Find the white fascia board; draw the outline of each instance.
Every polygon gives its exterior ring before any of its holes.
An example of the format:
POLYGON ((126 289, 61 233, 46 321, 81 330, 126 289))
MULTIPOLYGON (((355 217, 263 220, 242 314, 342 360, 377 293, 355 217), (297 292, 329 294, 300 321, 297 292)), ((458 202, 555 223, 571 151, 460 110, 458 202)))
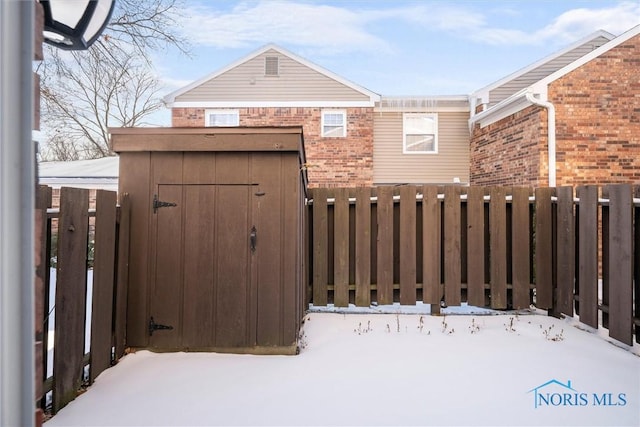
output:
POLYGON ((343 84, 348 87, 369 97, 372 103, 380 100, 380 95, 354 83, 328 70, 274 44, 268 44, 240 59, 226 66, 195 81, 190 84, 171 93, 163 97, 163 102, 169 107, 173 106, 174 102, 177 97, 226 72, 260 55, 269 50, 274 50, 334 80, 343 84))
POLYGON ((548 62, 549 62, 592 40, 603 37, 609 40, 614 40, 615 36, 607 31, 599 30, 581 39, 565 48, 514 72, 503 78, 473 92, 471 96, 476 97, 488 97, 488 93, 492 90, 537 68, 548 62))
POLYGON ((625 42, 630 39, 640 34, 640 25, 637 25, 619 36, 575 61, 553 73, 536 83, 536 86, 547 86, 551 83, 583 65, 625 42))
POLYGON ((469 126, 471 130, 476 123, 479 123, 481 127, 487 126, 516 113, 533 104, 526 98, 526 93, 531 92, 531 88, 526 88, 495 105, 489 109, 473 116, 469 121, 469 126))
POLYGON ((192 101, 188 102, 174 102, 168 105, 169 108, 276 108, 280 107, 287 108, 334 108, 347 108, 370 107, 374 107, 375 102, 371 101, 275 101, 271 102, 267 101, 249 101, 207 102, 192 101))
POLYGON ((381 107, 377 106, 374 108, 374 112, 384 113, 403 112, 408 112, 427 113, 432 112, 436 113, 441 112, 463 112, 467 113, 471 110, 469 106, 465 107, 461 106, 435 107, 408 108, 395 107, 381 107))

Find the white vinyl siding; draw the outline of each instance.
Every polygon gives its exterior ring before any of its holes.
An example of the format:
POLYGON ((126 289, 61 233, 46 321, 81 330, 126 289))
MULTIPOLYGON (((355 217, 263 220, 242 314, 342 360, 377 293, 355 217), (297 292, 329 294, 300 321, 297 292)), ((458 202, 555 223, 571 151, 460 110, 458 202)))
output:
POLYGON ((369 96, 352 88, 273 50, 261 54, 176 97, 175 102, 261 102, 265 103, 274 102, 333 102, 370 102, 369 96), (265 59, 267 57, 278 57, 278 79, 271 75, 265 76, 265 59))
POLYGON ((219 110, 209 109, 205 111, 205 127, 235 127, 239 126, 239 110, 219 110))
POLYGON ((537 67, 526 73, 514 78, 495 88, 489 92, 489 106, 494 105, 523 89, 539 81, 580 58, 606 43, 608 39, 601 37, 590 41, 564 54, 537 67))
POLYGON ((438 125, 437 114, 421 113, 407 113, 403 115, 403 154, 432 154, 437 153, 438 125))
POLYGON ((469 183, 469 147, 468 112, 438 112, 438 155, 407 155, 403 153, 403 114, 399 112, 379 112, 374 115, 374 162, 373 180, 376 185, 409 183, 414 184, 452 184, 457 177, 463 183, 469 183))
POLYGON ((346 136, 346 129, 347 125, 346 118, 346 111, 342 110, 323 110, 321 119, 322 137, 333 137, 333 138, 346 136))

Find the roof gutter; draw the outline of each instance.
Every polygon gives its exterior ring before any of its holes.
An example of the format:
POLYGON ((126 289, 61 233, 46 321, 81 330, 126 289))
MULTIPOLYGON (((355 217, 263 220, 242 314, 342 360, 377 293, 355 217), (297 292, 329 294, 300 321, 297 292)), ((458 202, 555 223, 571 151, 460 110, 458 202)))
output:
POLYGON ((547 109, 548 115, 548 122, 547 126, 548 132, 548 156, 549 178, 548 187, 556 187, 556 139, 555 106, 550 102, 541 100, 535 97, 530 91, 525 94, 527 100, 533 104, 547 109))

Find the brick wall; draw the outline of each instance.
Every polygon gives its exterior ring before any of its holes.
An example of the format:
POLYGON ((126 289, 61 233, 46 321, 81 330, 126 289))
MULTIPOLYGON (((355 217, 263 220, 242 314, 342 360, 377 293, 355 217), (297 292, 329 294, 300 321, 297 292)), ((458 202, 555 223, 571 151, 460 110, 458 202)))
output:
POLYGON ((557 185, 570 185, 618 183, 640 184, 640 36, 636 36, 552 83, 549 88, 549 100, 555 104, 557 115, 557 185))
MULTIPOLYGON (((308 167, 309 187, 344 187, 371 186, 373 182, 373 108, 347 108, 347 136, 343 138, 321 138, 321 108, 294 108, 239 108, 240 126, 303 126, 304 138, 308 167)), ((204 108, 173 108, 172 113, 172 127, 204 127, 204 108)))
POLYGON ((471 136, 470 151, 470 184, 475 185, 500 185, 531 186, 546 185, 548 176, 546 170, 547 155, 546 110, 533 106, 483 128, 478 123, 474 128, 471 136))

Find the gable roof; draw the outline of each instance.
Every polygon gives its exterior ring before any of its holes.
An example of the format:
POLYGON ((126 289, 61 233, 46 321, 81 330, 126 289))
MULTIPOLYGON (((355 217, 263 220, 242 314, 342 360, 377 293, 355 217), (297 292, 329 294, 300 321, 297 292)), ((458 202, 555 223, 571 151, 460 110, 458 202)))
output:
POLYGON ((380 99, 380 95, 348 80, 322 67, 299 56, 281 47, 274 44, 268 44, 236 61, 195 81, 190 84, 167 95, 163 99, 164 103, 170 108, 176 100, 176 98, 205 83, 263 54, 268 51, 273 50, 345 86, 368 97, 372 105, 380 99))
MULTIPOLYGON (((490 84, 475 91, 471 94, 471 98, 488 98, 490 92, 517 80, 526 80, 527 74, 532 74, 537 70, 545 68, 551 68, 546 72, 550 73, 554 72, 554 67, 557 69, 562 68, 562 57, 571 56, 570 54, 591 43, 597 43, 606 44, 605 41, 610 41, 616 38, 614 35, 603 30, 599 30, 577 41, 562 49, 508 75, 490 84)), ((484 99, 484 103, 492 100, 484 99)))
POLYGON ((470 129, 475 123, 479 122, 482 127, 487 126, 526 108, 532 105, 531 95, 537 95, 538 100, 543 102, 547 100, 548 85, 583 65, 607 52, 634 37, 640 35, 640 25, 637 25, 614 39, 565 66, 540 80, 517 92, 509 97, 490 107, 486 110, 472 116, 469 121, 470 129))

